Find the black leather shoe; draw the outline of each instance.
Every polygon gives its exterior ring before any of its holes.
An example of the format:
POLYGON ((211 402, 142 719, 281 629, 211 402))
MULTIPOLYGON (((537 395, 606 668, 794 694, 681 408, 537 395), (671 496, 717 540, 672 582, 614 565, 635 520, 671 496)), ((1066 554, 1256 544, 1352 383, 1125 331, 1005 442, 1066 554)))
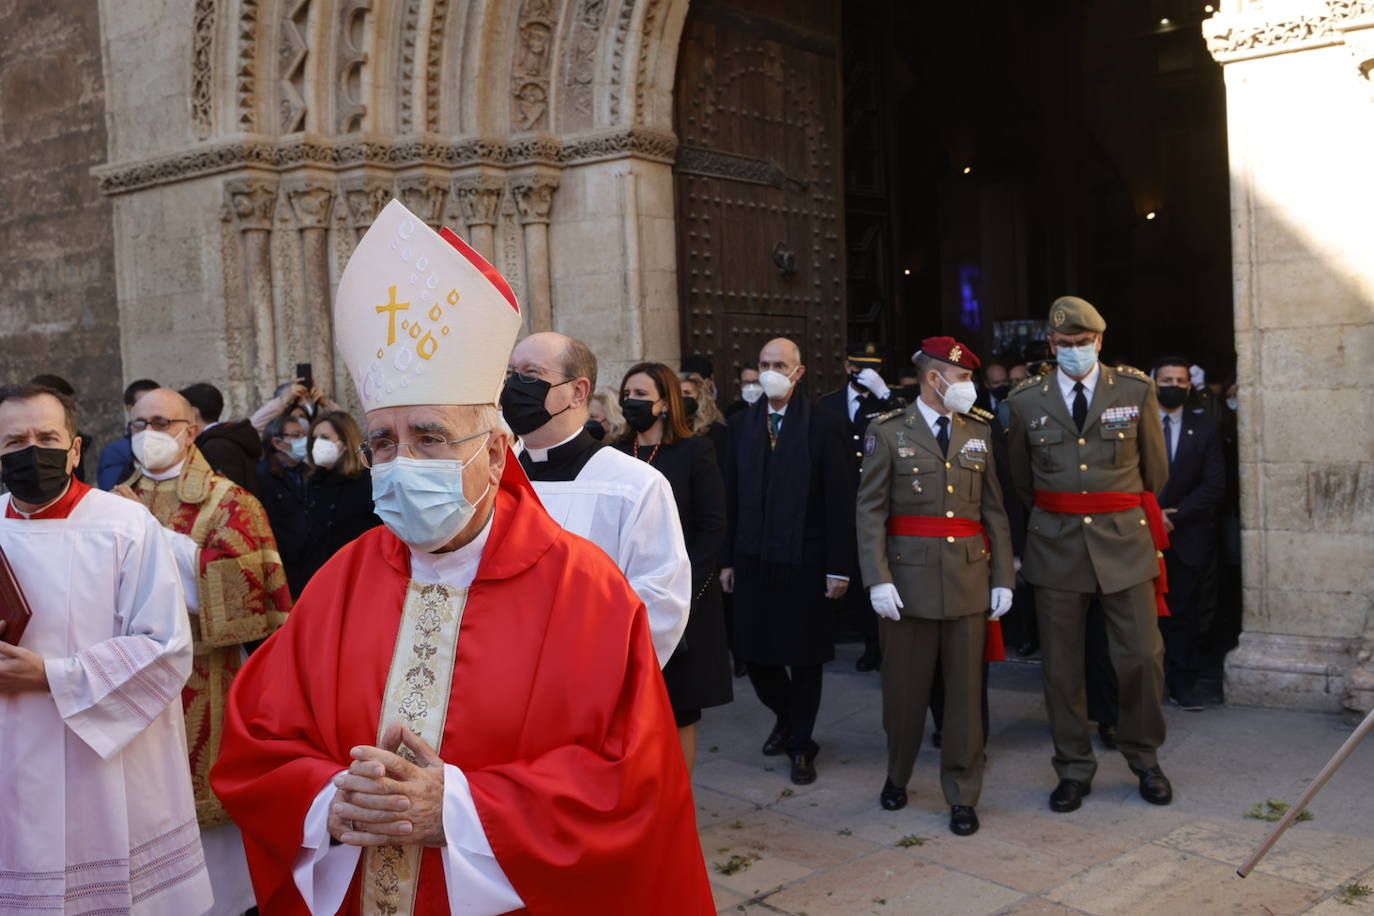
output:
POLYGON ((908 795, 906 789, 895 785, 887 779, 880 794, 880 803, 883 810, 895 811, 904 808, 908 801, 908 795))
POLYGON ((775 725, 762 747, 762 753, 767 756, 777 756, 784 752, 786 742, 790 735, 790 731, 780 723, 775 725))
POLYGON ((792 763, 790 777, 793 784, 800 785, 807 785, 813 783, 817 777, 814 761, 814 755, 802 753, 794 753, 789 756, 792 763))
POLYGON ((1191 687, 1186 685, 1177 685, 1168 689, 1168 696, 1171 701, 1182 710, 1191 712, 1202 711, 1203 705, 1197 698, 1191 687))
POLYGON ((970 806, 955 805, 951 807, 950 820, 949 826, 952 833, 959 836, 971 836, 979 830, 980 824, 974 808, 970 806))
POLYGON ((942 735, 941 731, 937 730, 932 732, 930 742, 932 747, 938 749, 942 748, 942 735))
POLYGON ((746 676, 748 672, 747 665, 743 660, 736 659, 733 664, 733 674, 735 678, 742 678, 746 676))
POLYGON ((882 656, 880 650, 876 647, 866 647, 864 651, 855 663, 855 669, 860 672, 868 672, 880 670, 882 661, 882 656))
POLYGON ((1118 747, 1117 738, 1117 727, 1114 725, 1099 725, 1098 730, 1099 739, 1105 749, 1115 750, 1118 747))
POLYGON ((1139 777, 1139 791, 1142 798, 1148 802, 1157 805, 1167 805, 1171 803, 1173 798, 1171 783, 1158 766, 1140 770, 1131 769, 1139 777))
POLYGON ((1082 798, 1090 794, 1091 790, 1090 784, 1082 781, 1071 779, 1061 779, 1058 785, 1050 797, 1050 809, 1061 814, 1076 810, 1081 806, 1082 798))

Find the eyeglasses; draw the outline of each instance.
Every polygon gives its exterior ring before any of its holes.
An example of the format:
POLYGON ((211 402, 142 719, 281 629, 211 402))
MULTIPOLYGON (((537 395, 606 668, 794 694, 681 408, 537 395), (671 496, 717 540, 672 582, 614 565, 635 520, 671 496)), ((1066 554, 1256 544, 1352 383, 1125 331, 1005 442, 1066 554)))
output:
POLYGON ((159 432, 166 432, 174 423, 191 423, 185 419, 169 419, 161 417, 154 417, 150 419, 138 419, 132 420, 126 425, 131 434, 144 431, 149 428, 159 432))
MULTIPOLYGON (((541 381, 550 381, 539 374, 528 374, 515 369, 507 369, 506 376, 507 381, 515 380, 526 384, 530 384, 541 381)), ((564 377, 562 381, 556 382, 550 382, 551 387, 556 387, 575 380, 574 378, 568 377, 564 377)), ((545 371, 537 367, 534 367, 536 372, 541 373, 545 371)))
POLYGON ((398 442, 385 436, 372 438, 357 449, 364 465, 369 468, 394 461, 404 449, 410 458, 425 460, 457 460, 455 447, 470 440, 489 435, 493 430, 485 430, 454 440, 446 440, 442 436, 432 435, 421 436, 417 442, 398 442))

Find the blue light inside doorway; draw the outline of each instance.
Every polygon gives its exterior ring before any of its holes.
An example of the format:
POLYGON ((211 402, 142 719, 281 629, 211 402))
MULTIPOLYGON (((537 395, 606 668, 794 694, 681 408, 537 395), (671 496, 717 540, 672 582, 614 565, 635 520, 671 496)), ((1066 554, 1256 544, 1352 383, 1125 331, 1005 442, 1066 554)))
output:
POLYGON ((982 325, 981 308, 978 289, 981 278, 981 271, 976 265, 964 264, 959 267, 959 285, 961 300, 961 324, 969 331, 979 331, 982 325))

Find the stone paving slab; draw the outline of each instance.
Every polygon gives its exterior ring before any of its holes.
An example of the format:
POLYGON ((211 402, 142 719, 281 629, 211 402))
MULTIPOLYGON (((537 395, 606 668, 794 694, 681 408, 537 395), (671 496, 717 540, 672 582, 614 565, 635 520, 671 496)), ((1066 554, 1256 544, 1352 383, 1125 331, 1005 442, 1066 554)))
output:
POLYGON ((719 912, 749 916, 853 916, 857 914, 1006 914, 1010 916, 1111 916, 1216 914, 1374 916, 1374 898, 1343 893, 1352 885, 1374 885, 1374 805, 1366 776, 1374 767, 1374 746, 1362 747, 1315 800, 1315 820, 1293 827, 1248 880, 1234 873, 1273 825, 1244 817, 1250 807, 1271 798, 1292 801, 1349 734, 1349 724, 1337 716, 1223 707, 1194 714, 1166 709, 1171 734, 1160 761, 1176 786, 1173 806, 1152 806, 1139 797, 1134 777, 1119 754, 1099 750, 1099 770, 1083 809, 1065 816, 1048 811, 1047 798, 1054 781, 1037 665, 994 664, 991 685, 992 730, 978 835, 962 839, 947 832, 948 813, 938 785, 938 749, 923 747, 911 782, 911 803, 901 812, 883 812, 876 802, 886 766, 878 677, 853 672, 857 647, 841 647, 827 677, 816 737, 822 746, 815 785, 791 786, 786 757, 765 758, 758 750, 772 723, 745 680, 736 681, 736 703, 707 712, 699 730, 699 755, 694 777, 700 834, 719 912))

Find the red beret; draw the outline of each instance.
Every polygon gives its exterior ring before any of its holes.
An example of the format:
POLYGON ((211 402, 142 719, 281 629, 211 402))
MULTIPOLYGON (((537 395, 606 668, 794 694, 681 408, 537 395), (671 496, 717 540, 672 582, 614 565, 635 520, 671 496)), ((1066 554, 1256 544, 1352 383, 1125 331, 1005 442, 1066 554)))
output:
POLYGON ((981 361, 978 357, 970 348, 951 337, 931 337, 922 341, 919 352, 936 359, 964 368, 972 370, 977 369, 981 366, 981 361))

